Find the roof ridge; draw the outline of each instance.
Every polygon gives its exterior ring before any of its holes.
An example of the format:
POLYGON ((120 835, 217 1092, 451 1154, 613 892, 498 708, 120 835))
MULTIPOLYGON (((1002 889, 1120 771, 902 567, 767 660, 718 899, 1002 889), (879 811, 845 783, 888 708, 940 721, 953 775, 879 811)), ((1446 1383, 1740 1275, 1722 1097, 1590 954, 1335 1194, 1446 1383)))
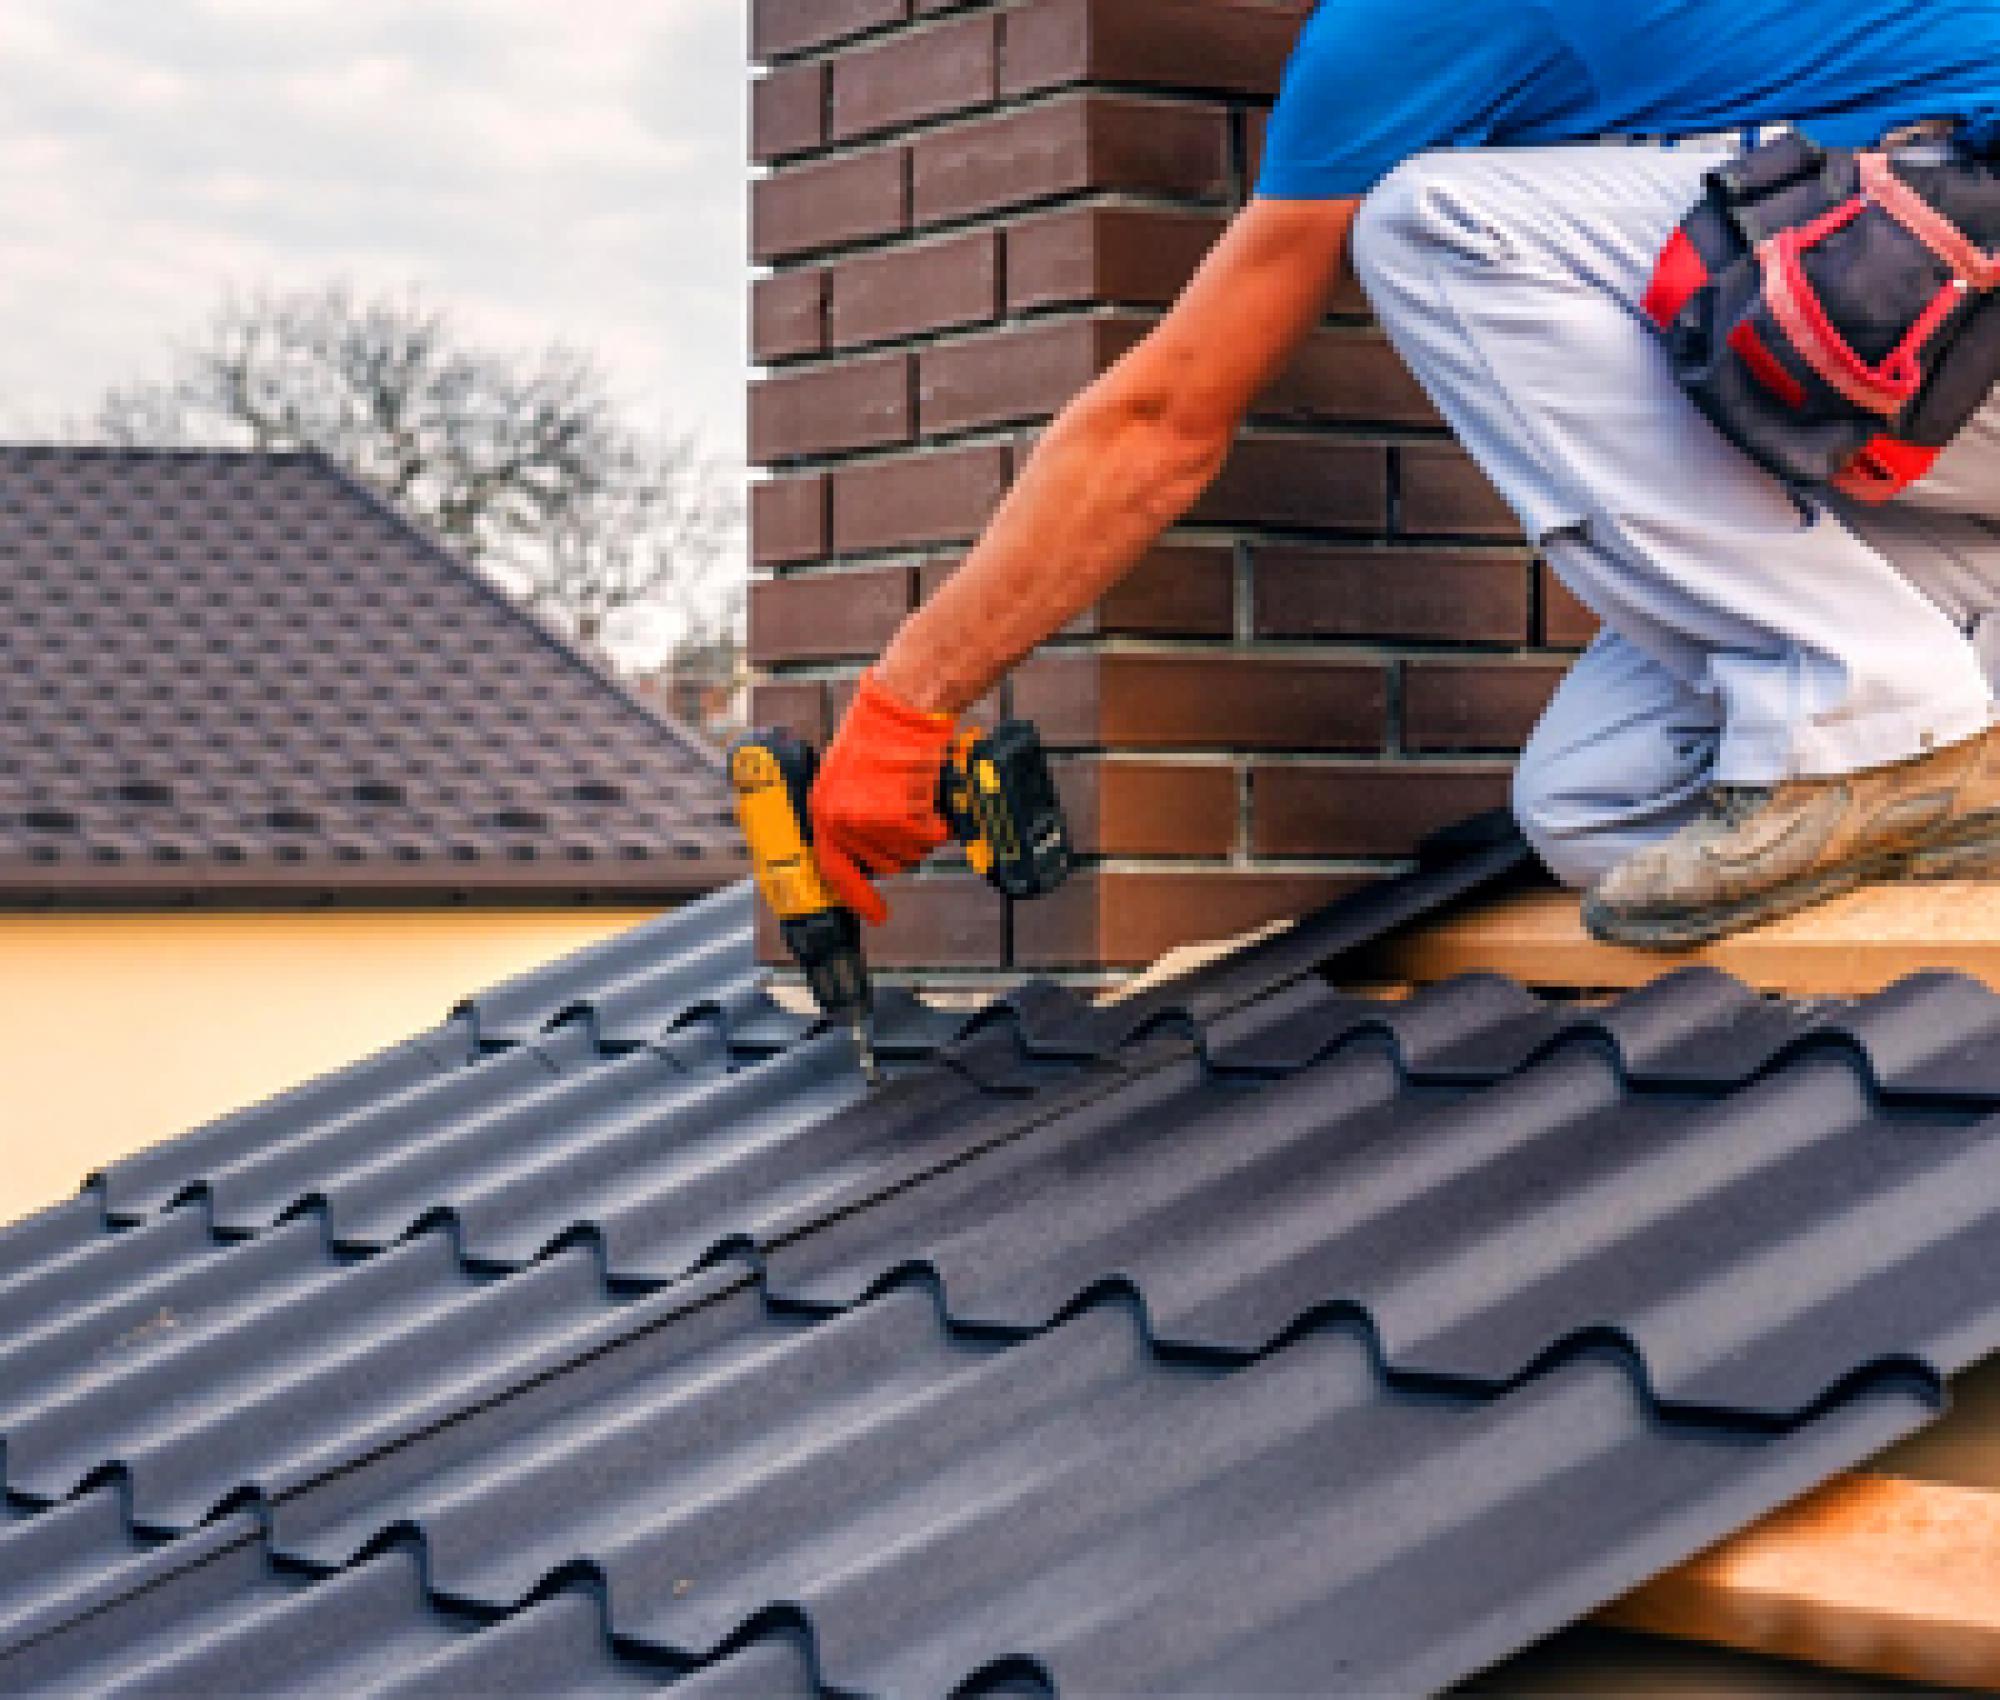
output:
POLYGON ((305 457, 316 462, 338 482, 383 515, 400 532, 478 590, 480 594, 521 621, 552 650, 622 702, 625 707, 677 741, 689 755, 718 773, 725 767, 723 755, 681 721, 650 704, 612 670, 595 659, 522 602, 507 595, 492 579, 415 521, 347 467, 315 447, 304 451, 305 457))

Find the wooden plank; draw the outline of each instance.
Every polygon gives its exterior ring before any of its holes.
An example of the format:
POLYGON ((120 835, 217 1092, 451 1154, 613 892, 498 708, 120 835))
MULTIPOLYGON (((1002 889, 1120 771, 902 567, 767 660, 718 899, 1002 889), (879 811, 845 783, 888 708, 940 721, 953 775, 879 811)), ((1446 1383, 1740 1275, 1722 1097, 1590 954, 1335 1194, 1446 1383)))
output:
POLYGON ((1802 996, 1867 994, 1921 970, 1956 969, 2000 990, 2000 883, 1875 885, 1814 910, 1693 952, 1659 953, 1604 946, 1591 939, 1580 924, 1578 898, 1558 891, 1522 894, 1392 941, 1367 957, 1361 971, 1368 977, 1428 983, 1471 971, 1495 971, 1534 985, 1610 989, 1638 986, 1677 966, 1698 962, 1723 969, 1761 989, 1802 996))
POLYGON ((1873 1675, 2000 1692, 2000 1493, 1874 1476, 1855 1476, 1840 1481, 1642 1589, 1601 1616, 1607 1625, 1720 1645, 1873 1675))
POLYGON ((1207 966, 1287 931, 1296 923, 1289 921, 1278 921, 1238 937, 1185 945, 1168 953, 1142 973, 1124 982, 1097 1000, 1106 1005, 1118 1004, 1188 976, 1207 966))

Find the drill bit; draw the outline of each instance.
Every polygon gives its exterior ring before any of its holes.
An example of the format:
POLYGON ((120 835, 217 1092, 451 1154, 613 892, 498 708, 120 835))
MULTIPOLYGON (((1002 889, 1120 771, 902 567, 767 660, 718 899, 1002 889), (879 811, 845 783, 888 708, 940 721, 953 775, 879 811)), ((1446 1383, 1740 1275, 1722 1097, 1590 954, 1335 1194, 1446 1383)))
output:
POLYGON ((874 1047, 872 1018, 865 1012, 857 1010, 852 1019, 852 1032, 859 1063, 867 1085, 872 1089, 881 1085, 883 1077, 874 1047))

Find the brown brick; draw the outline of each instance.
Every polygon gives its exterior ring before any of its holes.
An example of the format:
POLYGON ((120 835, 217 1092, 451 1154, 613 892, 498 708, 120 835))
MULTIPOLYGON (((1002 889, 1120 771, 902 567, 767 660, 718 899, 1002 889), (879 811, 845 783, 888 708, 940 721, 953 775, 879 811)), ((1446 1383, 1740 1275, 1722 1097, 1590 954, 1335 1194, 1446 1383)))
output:
POLYGON ((882 26, 903 21, 908 17, 908 0, 751 0, 751 53, 757 60, 802 51, 882 26))
POLYGON ((1599 632, 1600 623, 1594 613, 1577 598, 1544 562, 1538 564, 1542 615, 1540 641, 1553 647, 1581 649, 1589 644, 1599 632))
POLYGON ((1016 673, 1013 694, 1014 713, 1037 722, 1052 745, 1076 747, 1365 751, 1381 748, 1386 731, 1387 683, 1384 669, 1374 662, 1221 652, 1213 654, 1138 655, 1123 653, 1048 654, 1031 660, 1016 673))
POLYGON ((1069 209, 1023 221, 1007 234, 1007 308, 1014 313, 1050 306, 1089 303, 1165 306, 1177 297, 1225 226, 1219 214, 1162 209, 1114 207, 1069 209))
POLYGON ((1387 520, 1387 451, 1371 445, 1316 438, 1252 434, 1241 439, 1222 474, 1189 515, 1190 523, 1366 531, 1381 531, 1387 520))
POLYGON ((836 159, 785 167, 751 185, 752 257, 766 262, 903 231, 907 224, 906 155, 900 148, 884 148, 836 159))
POLYGON ((1562 663, 1493 661, 1411 661, 1406 665, 1404 683, 1405 746, 1414 751, 1476 750, 1513 751, 1524 743, 1566 669, 1562 663))
POLYGON ((1266 96, 1275 95, 1285 62, 1310 4, 1304 0, 1277 7, 1254 0, 1039 0, 1038 4, 1008 14, 1002 91, 1013 95, 1072 81, 1104 81, 1266 96))
POLYGON ((758 363, 769 363, 821 353, 825 348, 827 275, 821 270, 802 270, 756 280, 752 286, 752 357, 758 363))
POLYGON ((1314 334, 1279 378, 1252 406, 1255 417, 1301 423, 1366 422, 1421 427, 1440 423, 1430 401, 1395 351, 1376 333, 1324 329, 1314 334))
POLYGON ((870 964, 883 968, 923 968, 1000 969, 1006 965, 1006 903, 986 881, 972 877, 948 878, 933 877, 892 880, 883 889, 892 909, 888 924, 869 933, 868 948, 870 964))
POLYGON ((778 680, 758 682, 752 690, 750 723, 758 729, 782 728, 818 747, 824 747, 830 729, 825 690, 819 680, 778 680))
POLYGON ((1239 837, 1240 811, 1237 769, 1229 763, 1202 764, 1112 760, 1091 757, 1058 763, 1058 786, 1080 853, 1116 857, 1168 856, 1221 858, 1234 852, 1239 837))
POLYGON ((770 565, 811 559, 827 552, 828 485, 825 476, 768 479, 754 483, 750 489, 752 560, 756 565, 770 565))
POLYGON ((1098 870, 1082 873, 1049 899, 1014 906, 1015 967, 1040 970, 1105 966, 1142 967, 1180 945, 1226 939, 1272 922, 1306 915, 1367 882, 1353 875, 1223 870, 1098 870))
POLYGON ((1463 764, 1259 764, 1251 774, 1251 854, 1261 857, 1402 857, 1433 831, 1506 803, 1511 779, 1505 767, 1463 764))
POLYGON ((1135 319, 1095 317, 1052 321, 935 345, 922 351, 919 361, 918 394, 921 431, 930 434, 1048 417, 1062 408, 1146 334, 1151 322, 1135 319))
POLYGON ((1258 545, 1252 549, 1252 592, 1256 635, 1274 638, 1335 638, 1514 643, 1529 641, 1529 571, 1525 555, 1440 549, 1322 548, 1288 545, 1258 545))
POLYGON ((894 354, 773 376, 753 383, 749 394, 749 458, 757 465, 792 457, 846 450, 895 446, 910 441, 916 432, 911 399, 911 364, 909 356, 894 354))
POLYGON ((1371 316, 1373 310, 1364 290, 1350 267, 1341 277, 1327 303, 1328 316, 1346 318, 1366 318, 1371 316))
POLYGON ((752 582, 748 598, 748 658, 754 664, 875 656, 885 645, 914 604, 915 573, 911 567, 897 566, 858 572, 795 576, 752 582))
POLYGON ((1080 95, 918 137, 912 147, 914 216, 921 223, 991 212, 1058 194, 1091 189, 1219 198, 1229 187, 1227 115, 1217 109, 1118 95, 1080 95))
POLYGON ((835 346, 846 347, 990 321, 999 314, 1000 233, 982 230, 850 259, 833 269, 831 285, 830 329, 835 346))
MULTIPOLYGON (((882 887, 892 912, 886 926, 868 931, 866 945, 870 966, 880 969, 927 968, 998 969, 1005 966, 1005 902, 981 879, 930 875, 892 880, 882 887)), ((767 964, 790 965, 767 905, 758 905, 758 957, 767 964)))
MULTIPOLYGON (((1164 544, 1155 547, 1104 599, 1064 629, 1069 636, 1230 637, 1235 629, 1235 566, 1233 553, 1226 545, 1164 544)), ((920 579, 921 596, 926 602, 962 563, 957 557, 923 563, 920 579)))
POLYGON ((1010 470, 1009 451, 998 445, 983 445, 926 453, 842 469, 834 475, 833 532, 835 550, 846 552, 975 538, 1004 493, 1010 470))
POLYGON ((1407 534, 1519 538, 1519 523, 1481 471, 1459 448, 1443 445, 1406 446, 1401 452, 1401 529, 1407 534))
POLYGON ((891 38, 881 44, 849 52, 834 63, 832 75, 832 134, 841 141, 986 104, 996 98, 998 21, 990 14, 978 14, 891 38))
POLYGON ((1244 117, 1244 136, 1246 177, 1253 192, 1261 176, 1268 139, 1270 113, 1268 109, 1260 108, 1247 112, 1244 117))
POLYGON ((817 148, 826 143, 827 72, 823 64, 784 66, 751 83, 751 155, 764 163, 817 148))
POLYGON ((1217 545, 1167 544, 1158 546, 1092 610, 1070 626, 1074 635, 1157 637, 1229 637, 1235 630, 1235 562, 1233 550, 1217 545))

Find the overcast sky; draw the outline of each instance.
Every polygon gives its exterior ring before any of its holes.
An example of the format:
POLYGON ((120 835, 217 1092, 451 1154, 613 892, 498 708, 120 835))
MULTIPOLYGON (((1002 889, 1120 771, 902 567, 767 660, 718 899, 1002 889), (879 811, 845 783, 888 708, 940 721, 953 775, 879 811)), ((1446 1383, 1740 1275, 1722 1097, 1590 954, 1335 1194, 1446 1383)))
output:
POLYGON ((346 280, 366 290, 417 285, 481 337, 528 348, 559 339, 598 352, 644 423, 703 427, 716 452, 740 454, 744 333, 743 0, 0 0, 0 431, 15 438, 87 416, 107 385, 164 372, 173 338, 196 330, 227 288, 346 280))

